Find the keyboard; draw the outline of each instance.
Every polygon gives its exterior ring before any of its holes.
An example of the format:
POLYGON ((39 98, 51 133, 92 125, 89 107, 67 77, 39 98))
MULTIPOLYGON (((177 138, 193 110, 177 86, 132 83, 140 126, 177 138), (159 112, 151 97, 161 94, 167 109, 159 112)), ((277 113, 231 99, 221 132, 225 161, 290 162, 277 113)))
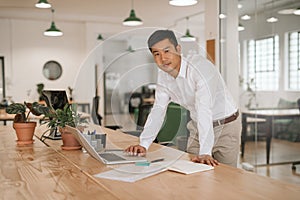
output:
POLYGON ((118 161, 127 160, 113 153, 101 153, 98 155, 104 159, 111 162, 112 161, 118 161))

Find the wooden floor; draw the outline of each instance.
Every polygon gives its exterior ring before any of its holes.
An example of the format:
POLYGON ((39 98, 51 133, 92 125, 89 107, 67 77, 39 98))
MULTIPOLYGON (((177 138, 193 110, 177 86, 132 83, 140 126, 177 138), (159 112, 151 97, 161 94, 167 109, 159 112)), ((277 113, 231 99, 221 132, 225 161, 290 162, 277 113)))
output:
MULTIPOLYGON (((272 139, 271 146, 270 165, 266 166, 266 145, 265 141, 257 141, 259 142, 248 141, 246 142, 244 158, 240 158, 239 164, 238 168, 242 168, 242 163, 248 163, 254 166, 254 171, 252 172, 263 176, 267 176, 271 178, 283 181, 294 184, 300 185, 300 165, 298 165, 296 171, 291 170, 291 161, 300 161, 300 142, 291 142, 283 140, 272 139)), ((105 116, 105 124, 108 125, 117 124, 123 126, 123 131, 134 130, 136 126, 134 122, 134 116, 126 114, 128 115, 111 115, 105 116)))
MULTIPOLYGON (((254 172, 261 175, 270 177, 274 179, 281 180, 290 183, 300 185, 300 164, 296 165, 296 169, 294 172, 291 167, 292 165, 292 161, 300 161, 300 142, 291 142, 283 140, 272 139, 271 146, 270 165, 266 165, 266 145, 265 141, 257 141, 259 142, 250 141, 246 142, 244 158, 240 158, 240 164, 244 162, 249 163, 254 166, 254 172)), ((242 168, 242 164, 238 167, 242 168)))

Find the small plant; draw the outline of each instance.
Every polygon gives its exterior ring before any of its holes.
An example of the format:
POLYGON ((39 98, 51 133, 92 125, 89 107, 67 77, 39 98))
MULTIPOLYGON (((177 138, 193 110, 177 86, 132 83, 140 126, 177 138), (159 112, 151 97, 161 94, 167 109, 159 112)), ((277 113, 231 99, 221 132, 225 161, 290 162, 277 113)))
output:
POLYGON ((76 127, 84 123, 87 123, 86 119, 81 118, 81 114, 77 113, 76 105, 74 104, 66 104, 63 109, 58 109, 54 110, 51 106, 51 110, 49 112, 45 113, 44 114, 46 118, 49 118, 48 124, 47 126, 51 128, 61 127, 65 127, 67 125, 72 127, 76 127))
POLYGON ((50 110, 49 108, 39 104, 37 102, 29 103, 24 101, 24 104, 19 103, 15 103, 11 104, 6 108, 6 112, 9 114, 16 114, 14 118, 14 122, 17 123, 24 123, 29 122, 29 117, 30 113, 35 114, 33 115, 39 116, 45 113, 50 112, 50 110), (27 109, 28 107, 29 111, 27 113, 27 109))
POLYGON ((255 102, 256 100, 256 91, 252 88, 255 88, 255 82, 254 78, 251 78, 250 81, 246 82, 245 82, 243 78, 240 77, 240 86, 242 86, 244 82, 245 86, 246 84, 245 92, 240 95, 242 95, 247 94, 248 100, 248 101, 245 105, 246 108, 250 109, 253 105, 255 103, 255 104, 256 107, 259 105, 256 103, 255 102))
POLYGON ((69 98, 71 102, 73 99, 73 93, 74 89, 69 86, 68 89, 70 97, 71 98, 69 98))

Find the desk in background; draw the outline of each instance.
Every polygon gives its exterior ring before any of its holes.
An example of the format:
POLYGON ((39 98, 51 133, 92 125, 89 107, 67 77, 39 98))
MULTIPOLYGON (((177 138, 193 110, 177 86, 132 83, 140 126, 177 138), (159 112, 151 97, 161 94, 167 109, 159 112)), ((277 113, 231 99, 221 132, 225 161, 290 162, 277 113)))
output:
MULTIPOLYGON (((15 114, 9 114, 5 112, 0 114, 0 121, 3 121, 4 125, 6 125, 7 121, 13 121, 15 116, 15 114)), ((77 112, 82 116, 80 117, 86 119, 90 121, 91 115, 89 113, 81 112, 77 112)), ((42 119, 43 119, 43 115, 39 116, 36 116, 32 114, 30 114, 29 119, 32 120, 38 121, 42 119)))
POLYGON ((72 104, 76 104, 77 106, 78 111, 81 112, 90 114, 91 113, 90 104, 91 103, 85 102, 71 102, 72 104))
POLYGON ((273 120, 278 119, 283 119, 300 118, 299 109, 267 109, 265 110, 252 110, 242 111, 242 127, 241 146, 242 156, 244 155, 244 151, 246 139, 247 132, 248 118, 254 119, 252 118, 254 118, 259 120, 264 119, 266 124, 266 163, 269 164, 270 153, 272 134, 272 128, 273 120))
POLYGON ((3 121, 3 124, 6 125, 7 123, 7 121, 13 121, 14 119, 15 114, 7 114, 4 109, 2 112, 1 110, 0 117, 0 121, 3 121))

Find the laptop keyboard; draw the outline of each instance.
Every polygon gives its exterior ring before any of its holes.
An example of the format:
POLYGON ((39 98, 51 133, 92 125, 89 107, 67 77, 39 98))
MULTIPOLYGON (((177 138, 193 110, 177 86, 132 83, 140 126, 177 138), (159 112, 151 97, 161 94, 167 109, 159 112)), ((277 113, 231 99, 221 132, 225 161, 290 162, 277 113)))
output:
POLYGON ((100 154, 99 154, 102 158, 108 161, 114 161, 127 160, 115 154, 111 153, 102 153, 100 154))

